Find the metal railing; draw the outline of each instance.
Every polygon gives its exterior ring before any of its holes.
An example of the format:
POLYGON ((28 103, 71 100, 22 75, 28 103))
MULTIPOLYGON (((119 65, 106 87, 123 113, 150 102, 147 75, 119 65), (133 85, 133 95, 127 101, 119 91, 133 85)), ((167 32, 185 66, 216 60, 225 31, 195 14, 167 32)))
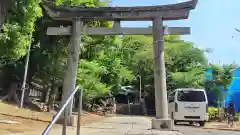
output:
MULTIPOLYGON (((48 134, 52 128, 53 126, 59 118, 62 113, 64 112, 64 119, 63 124, 62 135, 66 135, 66 131, 68 118, 67 118, 68 116, 66 112, 68 111, 65 109, 72 99, 78 90, 79 90, 80 86, 77 86, 75 89, 68 98, 64 104, 53 119, 47 127, 42 134, 43 135, 48 135, 48 134)), ((77 135, 80 135, 80 126, 81 118, 82 104, 82 100, 83 90, 81 89, 80 88, 79 97, 78 113, 77 130, 77 135)))

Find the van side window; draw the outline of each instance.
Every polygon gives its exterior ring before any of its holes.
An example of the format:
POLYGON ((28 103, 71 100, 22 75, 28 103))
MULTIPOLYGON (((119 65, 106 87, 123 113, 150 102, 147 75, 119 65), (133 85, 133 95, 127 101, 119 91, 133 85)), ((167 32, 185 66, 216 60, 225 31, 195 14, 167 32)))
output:
POLYGON ((174 92, 170 94, 169 97, 169 101, 167 102, 171 103, 174 102, 175 98, 175 92, 174 92))

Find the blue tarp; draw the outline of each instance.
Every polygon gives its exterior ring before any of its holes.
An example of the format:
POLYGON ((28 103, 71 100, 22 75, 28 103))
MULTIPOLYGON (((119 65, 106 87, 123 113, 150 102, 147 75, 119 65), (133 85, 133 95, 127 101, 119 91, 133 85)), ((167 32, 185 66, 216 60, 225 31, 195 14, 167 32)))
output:
POLYGON ((208 81, 212 81, 213 79, 213 70, 210 68, 208 68, 205 75, 205 80, 208 81))
MULTIPOLYGON (((240 112, 240 67, 236 69, 233 75, 233 80, 230 85, 229 84, 228 90, 224 90, 226 96, 224 106, 228 107, 227 106, 228 102, 231 101, 233 102, 235 106, 235 110, 236 112, 240 112)), ((217 107, 216 96, 216 94, 212 91, 207 91, 207 95, 209 104, 209 106, 213 106, 217 107)), ((206 81, 212 80, 212 70, 210 69, 208 69, 206 73, 205 79, 208 80, 206 81)))
POLYGON ((230 100, 231 101, 234 103, 236 109, 235 110, 236 112, 240 112, 240 67, 236 69, 234 74, 233 76, 233 80, 230 85, 229 84, 228 90, 226 94, 227 94, 227 96, 225 100, 225 106, 227 106, 227 104, 230 100))
MULTIPOLYGON (((208 100, 208 104, 209 106, 213 106, 216 107, 217 105, 216 98, 216 94, 212 91, 206 90, 206 92, 208 100)), ((208 81, 212 81, 213 79, 213 70, 210 68, 208 68, 205 74, 205 81, 207 82, 208 81)))
MULTIPOLYGON (((212 91, 206 90, 206 92, 208 100, 208 104, 209 106, 213 106, 216 107, 217 105, 216 98, 216 94, 212 91)), ((205 74, 205 80, 206 82, 214 80, 213 79, 213 70, 210 68, 208 68, 205 74)))
MULTIPOLYGON (((206 89, 206 91, 208 99, 208 105, 211 106, 217 107, 217 98, 215 92, 210 90, 206 89)), ((214 80, 213 79, 213 70, 210 68, 208 68, 205 74, 205 80, 206 82, 214 80)), ((222 90, 225 89, 221 87, 223 86, 219 86, 222 90)))

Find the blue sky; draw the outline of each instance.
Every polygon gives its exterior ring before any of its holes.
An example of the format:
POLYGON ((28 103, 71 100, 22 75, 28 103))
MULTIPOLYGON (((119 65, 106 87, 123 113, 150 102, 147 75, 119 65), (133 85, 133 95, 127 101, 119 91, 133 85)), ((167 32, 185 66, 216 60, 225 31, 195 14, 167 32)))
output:
MULTIPOLYGON (((209 61, 218 64, 218 63, 223 64, 229 64, 233 62, 240 64, 240 34, 233 29, 240 28, 240 0, 199 0, 197 7, 192 11, 191 11, 189 19, 185 20, 175 21, 171 21, 165 22, 166 25, 171 26, 182 26, 191 27, 191 35, 183 36, 182 37, 184 40, 194 42, 196 46, 197 46, 203 49, 210 48, 214 51, 210 54, 208 54, 209 61)), ((113 0, 113 4, 119 6, 132 6, 153 5, 158 5, 175 3, 180 2, 185 0, 113 0)), ((142 27, 151 25, 151 22, 123 22, 121 26, 130 27, 142 27)))

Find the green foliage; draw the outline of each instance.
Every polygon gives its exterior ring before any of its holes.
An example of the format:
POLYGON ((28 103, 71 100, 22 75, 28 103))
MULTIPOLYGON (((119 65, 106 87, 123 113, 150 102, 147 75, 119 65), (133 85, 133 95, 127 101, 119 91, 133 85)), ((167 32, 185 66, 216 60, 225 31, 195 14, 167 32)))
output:
MULTIPOLYGON (((29 72, 27 82, 28 84, 37 83, 43 92, 60 87, 62 84, 66 68, 69 37, 65 36, 46 36, 45 31, 48 26, 60 26, 59 22, 51 20, 42 10, 39 5, 43 0, 15 0, 9 12, 5 23, 0 34, 0 41, 1 47, 0 51, 1 59, 1 63, 7 63, 0 68, 4 74, 5 82, 11 84, 14 80, 21 84, 24 68, 24 63, 28 46, 32 44, 29 67, 29 72)), ((94 99, 103 97, 107 92, 118 92, 121 86, 130 85, 139 88, 139 74, 142 79, 142 85, 143 91, 147 91, 148 95, 154 96, 153 45, 152 37, 143 35, 133 36, 91 36, 84 35, 82 41, 80 61, 77 77, 77 84, 81 84, 84 89, 84 100, 91 103, 94 99)), ((167 86, 169 91, 179 87, 192 87, 199 88, 203 87, 204 77, 204 72, 207 66, 207 60, 202 49, 197 48, 193 43, 182 41, 180 36, 174 35, 164 36, 165 44, 165 58, 167 77, 167 86)), ((55 0, 56 5, 72 5, 93 7, 100 6, 107 6, 109 2, 98 0, 55 0)), ((220 81, 225 86, 229 83, 231 79, 230 71, 233 67, 224 66, 217 70, 218 78, 227 78, 220 81)), ((105 21, 91 21, 87 23, 89 27, 111 27, 112 23, 105 21)), ((63 25, 70 25, 65 21, 63 25)))
POLYGON ((237 65, 233 63, 229 65, 225 64, 221 66, 219 65, 213 65, 215 64, 210 65, 213 71, 213 80, 210 82, 206 82, 207 84, 207 88, 205 89, 212 91, 216 94, 217 100, 221 101, 222 103, 226 96, 226 95, 227 94, 222 91, 221 86, 223 86, 225 90, 226 89, 227 89, 230 84, 231 83, 234 69, 236 69, 237 65))
POLYGON ((192 69, 193 68, 199 68, 204 67, 207 65, 207 61, 203 51, 194 46, 192 43, 186 42, 179 40, 173 40, 175 41, 168 40, 170 41, 166 42, 166 65, 168 69, 170 68, 172 72, 186 72, 192 69))
POLYGON ((209 120, 216 120, 218 117, 218 109, 214 107, 208 107, 209 120))
POLYGON ((240 119, 240 113, 237 113, 236 117, 237 115, 237 121, 239 121, 240 119))
POLYGON ((204 77, 204 73, 207 62, 206 58, 202 50, 201 50, 197 48, 191 43, 185 42, 180 40, 176 40, 172 41, 168 39, 168 41, 166 44, 166 66, 168 70, 172 73, 171 75, 175 81, 176 83, 175 87, 181 88, 182 87, 190 87, 199 88, 203 87, 204 77))
POLYGON ((197 69, 193 69, 187 72, 178 72, 172 73, 173 81, 174 79, 176 83, 176 87, 181 88, 185 87, 189 88, 193 87, 196 88, 201 88, 203 87, 204 75, 203 69, 201 69, 195 68, 197 69))
MULTIPOLYGON (((120 46, 117 44, 119 41, 116 37, 116 39, 112 37, 106 37, 103 39, 98 39, 97 37, 98 42, 94 41, 91 42, 94 42, 96 47, 101 46, 103 47, 101 49, 97 49, 93 52, 89 52, 91 53, 90 59, 96 59, 91 61, 98 64, 99 66, 104 67, 104 72, 101 72, 100 77, 99 75, 100 80, 99 81, 109 87, 108 91, 104 91, 107 92, 109 92, 109 90, 113 91, 115 91, 119 90, 121 85, 130 81, 133 79, 132 71, 128 70, 127 68, 122 65, 122 59, 119 49, 120 46), (114 50, 111 49, 114 48, 114 50), (100 42, 100 46, 99 44, 100 42)), ((89 44, 89 39, 88 42, 89 44)))
POLYGON ((83 86, 84 90, 84 96, 85 100, 89 101, 94 99, 95 98, 103 96, 105 94, 109 91, 111 87, 109 87, 105 84, 100 82, 100 77, 102 76, 100 75, 107 71, 106 70, 104 66, 102 66, 95 61, 91 61, 91 62, 85 60, 81 60, 81 64, 78 66, 80 67, 78 71, 77 84, 81 84, 83 86))
POLYGON ((56 5, 63 5, 61 4, 65 5, 69 5, 73 6, 76 5, 80 5, 90 7, 95 7, 97 6, 102 7, 107 6, 109 2, 108 1, 94 0, 56 0, 56 5))
POLYGON ((35 29, 35 23, 36 19, 42 15, 42 10, 38 4, 42 1, 38 0, 27 0, 29 1, 23 0, 15 0, 7 14, 7 18, 2 28, 2 32, 0 34, 0 42, 1 46, 0 53, 1 57, 5 58, 6 59, 13 60, 13 61, 17 60, 25 55, 26 55, 28 46, 32 43, 32 35, 35 29))
MULTIPOLYGON (((165 60, 167 72, 167 76, 168 90, 172 90, 178 87, 189 87, 202 88, 204 84, 204 74, 205 68, 207 64, 207 60, 204 54, 204 52, 196 47, 192 43, 181 41, 179 36, 165 36, 165 60)), ((146 36, 126 36, 123 40, 123 46, 128 50, 126 55, 124 59, 129 61, 128 67, 131 65, 135 73, 135 76, 141 74, 144 78, 143 82, 144 82, 146 86, 153 86, 153 58, 152 41, 152 37, 146 36), (133 59, 128 59, 130 54, 133 55, 133 59)))
POLYGON ((230 65, 225 64, 221 66, 217 65, 213 65, 212 63, 211 67, 213 70, 213 77, 215 81, 221 85, 223 85, 226 90, 228 86, 232 80, 233 71, 236 69, 237 65, 234 63, 232 64, 228 64, 230 65))

